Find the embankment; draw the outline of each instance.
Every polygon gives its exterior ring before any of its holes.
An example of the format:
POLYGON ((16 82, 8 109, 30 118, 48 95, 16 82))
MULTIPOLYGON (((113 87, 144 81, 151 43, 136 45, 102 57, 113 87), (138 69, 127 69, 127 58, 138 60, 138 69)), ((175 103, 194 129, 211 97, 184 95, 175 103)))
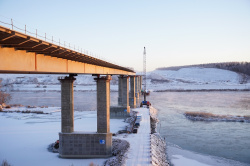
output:
POLYGON ((167 161, 166 148, 166 143, 164 139, 159 135, 156 130, 157 124, 159 121, 157 117, 157 111, 155 108, 151 107, 149 108, 150 112, 150 119, 151 131, 151 135, 150 140, 151 144, 150 149, 151 147, 151 154, 150 154, 152 161, 152 165, 155 166, 169 166, 169 162, 167 161))

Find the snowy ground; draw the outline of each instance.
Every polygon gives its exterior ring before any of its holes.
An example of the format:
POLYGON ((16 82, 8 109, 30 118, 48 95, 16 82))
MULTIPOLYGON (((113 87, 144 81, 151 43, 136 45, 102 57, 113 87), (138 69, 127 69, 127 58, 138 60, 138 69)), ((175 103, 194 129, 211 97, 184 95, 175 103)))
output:
POLYGON ((137 134, 129 134, 119 136, 120 139, 126 139, 130 144, 130 148, 128 152, 128 158, 126 162, 126 165, 129 166, 134 166, 139 165, 144 166, 151 165, 150 160, 151 162, 150 153, 150 131, 151 133, 150 126, 150 121, 149 110, 146 108, 137 108, 139 109, 134 109, 134 111, 138 111, 138 113, 142 115, 142 120, 137 134))
POLYGON ((228 90, 243 89, 250 89, 250 81, 249 76, 226 70, 219 69, 213 68, 205 68, 192 67, 188 68, 183 68, 176 71, 174 70, 157 70, 147 73, 147 84, 149 89, 153 91, 176 90, 203 90, 210 89, 217 90, 224 89, 228 90))
MULTIPOLYGON (((154 91, 179 90, 222 90, 220 89, 229 90, 235 90, 250 89, 250 80, 249 76, 226 70, 219 69, 213 68, 206 68, 191 67, 187 68, 183 68, 178 70, 156 70, 147 73, 147 86, 149 90, 154 91)), ((20 74, 0 74, 0 78, 2 81, 3 89, 7 91, 60 91, 60 82, 58 81, 58 77, 62 77, 64 75, 54 75, 32 74, 28 75, 20 74)), ((96 84, 93 76, 89 75, 78 75, 74 84, 75 87, 74 90, 79 91, 85 91, 96 90, 96 84)), ((111 91, 118 91, 118 80, 117 76, 112 76, 111 87, 111 91)))
MULTIPOLYGON (((0 132, 1 137, 0 146, 0 161, 7 160, 12 165, 63 165, 68 166, 72 164, 75 166, 82 165, 88 165, 92 162, 101 166, 106 159, 63 159, 58 157, 58 153, 52 153, 47 150, 48 145, 58 139, 58 133, 60 130, 60 108, 55 107, 41 108, 36 108, 14 107, 10 109, 4 109, 5 112, 0 112, 0 123, 1 121, 0 132), (18 113, 14 112, 19 110, 23 111, 28 109, 32 112, 42 111, 48 114, 18 113)), ((134 110, 139 112, 142 116, 141 126, 140 126, 137 134, 122 134, 113 137, 115 138, 124 139, 130 143, 130 149, 128 150, 126 164, 127 166, 140 165, 142 166, 151 165, 150 148, 150 121, 149 110, 146 108, 138 108, 134 110)), ((78 131, 82 130, 87 132, 92 131, 96 131, 96 111, 85 111, 83 112, 75 112, 75 130, 78 131)), ((115 133, 119 130, 123 130, 128 123, 124 123, 122 119, 110 119, 111 132, 115 133)))
MULTIPOLYGON (((61 121, 60 119, 61 113, 56 111, 59 109, 57 108, 50 107, 48 108, 39 109, 50 114, 33 114, 11 113, 0 113, 0 162, 7 160, 11 165, 18 166, 18 165, 33 166, 55 165, 68 166, 73 164, 75 166, 83 166, 88 165, 92 162, 96 164, 102 165, 106 159, 63 159, 58 157, 58 153, 52 153, 47 150, 48 144, 55 142, 59 138, 58 133, 61 129, 61 121)), ((82 112, 75 112, 75 131, 96 131, 97 126, 96 125, 96 111, 86 111, 82 112)), ((119 130, 123 130, 128 123, 124 123, 122 119, 111 119, 110 124, 111 132, 115 133, 119 130)))
POLYGON ((182 149, 179 147, 175 145, 169 145, 167 149, 168 158, 174 166, 226 166, 230 165, 239 166, 249 166, 249 164, 240 163, 240 162, 220 157, 206 155, 193 152, 182 149))
MULTIPOLYGON (((40 108, 29 108, 29 110, 34 111, 38 110, 49 114, 16 113, 17 110, 25 110, 28 108, 18 108, 13 107, 12 109, 8 109, 8 111, 12 110, 13 113, 0 112, 0 162, 7 160, 12 165, 38 166, 49 165, 54 165, 69 166, 73 164, 75 166, 87 166, 92 162, 101 166, 106 159, 65 159, 59 158, 58 153, 52 153, 47 150, 48 144, 55 142, 58 138, 58 133, 60 130, 61 124, 60 115, 61 117, 60 108, 56 107, 40 108)), ((134 166, 138 165, 142 166, 147 165, 151 165, 150 148, 150 127, 149 110, 145 108, 137 108, 135 110, 142 114, 142 119, 140 127, 137 134, 121 134, 113 137, 115 138, 124 139, 130 143, 130 148, 128 151, 126 165, 129 166, 134 166)), ((216 157, 203 155, 181 149, 171 144, 167 149, 168 159, 176 166, 215 166, 213 165, 221 166, 225 166, 229 163, 229 165, 243 166, 242 164, 229 160, 216 157)), ((79 112, 75 111, 75 131, 82 131, 91 132, 96 131, 97 126, 96 117, 96 111, 89 111, 79 112)), ((119 130, 123 130, 127 124, 121 119, 111 119, 110 122, 111 132, 115 133, 119 130)))

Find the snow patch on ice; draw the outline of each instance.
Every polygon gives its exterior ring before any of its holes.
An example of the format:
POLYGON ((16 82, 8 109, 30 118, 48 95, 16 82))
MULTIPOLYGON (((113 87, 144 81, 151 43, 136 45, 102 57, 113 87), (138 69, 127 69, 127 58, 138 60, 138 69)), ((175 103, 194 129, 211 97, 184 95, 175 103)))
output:
POLYGON ((243 163, 236 161, 219 157, 202 154, 197 153, 182 149, 174 144, 168 143, 167 148, 167 152, 168 158, 170 161, 172 165, 177 166, 184 166, 182 165, 189 166, 247 166, 248 164, 243 163))
POLYGON ((212 166, 210 165, 204 164, 195 160, 189 159, 184 157, 180 155, 173 155, 172 164, 174 164, 176 166, 180 165, 181 166, 185 165, 187 166, 191 165, 189 166, 212 166))

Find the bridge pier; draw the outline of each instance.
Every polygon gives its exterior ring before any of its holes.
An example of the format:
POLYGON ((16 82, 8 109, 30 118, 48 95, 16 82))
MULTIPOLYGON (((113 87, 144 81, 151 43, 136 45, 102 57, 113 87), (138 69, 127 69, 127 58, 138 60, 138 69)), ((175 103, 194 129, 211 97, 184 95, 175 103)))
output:
POLYGON ((142 76, 139 76, 140 80, 140 93, 141 95, 142 85, 142 76))
POLYGON ((110 109, 110 114, 112 118, 123 118, 129 116, 130 112, 129 99, 129 76, 120 75, 122 76, 118 77, 119 81, 118 86, 118 106, 111 106, 110 109))
POLYGON ((142 76, 136 76, 136 80, 137 78, 136 82, 137 82, 135 90, 136 96, 137 106, 139 106, 141 102, 140 99, 142 87, 142 76))
POLYGON ((95 78, 97 85, 97 132, 87 132, 89 133, 79 131, 75 132, 74 129, 74 119, 73 87, 74 77, 70 76, 63 79, 59 79, 61 83, 61 104, 62 110, 61 114, 62 118, 62 129, 59 135, 59 156, 63 158, 104 158, 112 156, 112 133, 110 133, 110 82, 111 78, 110 76, 104 77, 99 77, 95 78))
POLYGON ((138 107, 140 104, 140 97, 139 84, 140 84, 139 81, 139 76, 135 76, 135 95, 138 107))
POLYGON ((136 108, 136 103, 135 88, 135 76, 130 76, 130 91, 129 104, 130 108, 136 108))
POLYGON ((97 83, 97 132, 100 133, 109 133, 110 131, 110 84, 111 76, 107 76, 105 77, 101 77, 95 78, 95 79, 97 83))
POLYGON ((61 83, 61 132, 64 133, 72 133, 74 130, 74 98, 73 83, 76 79, 72 76, 68 76, 70 77, 61 78, 59 79, 61 83))

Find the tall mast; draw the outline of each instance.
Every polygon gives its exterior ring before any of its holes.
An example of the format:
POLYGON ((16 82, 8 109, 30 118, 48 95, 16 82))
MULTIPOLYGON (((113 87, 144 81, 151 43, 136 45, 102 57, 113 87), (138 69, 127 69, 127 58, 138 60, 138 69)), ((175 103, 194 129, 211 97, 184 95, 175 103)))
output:
POLYGON ((143 75, 144 77, 143 76, 144 84, 144 101, 146 101, 146 49, 144 46, 143 59, 143 75))

